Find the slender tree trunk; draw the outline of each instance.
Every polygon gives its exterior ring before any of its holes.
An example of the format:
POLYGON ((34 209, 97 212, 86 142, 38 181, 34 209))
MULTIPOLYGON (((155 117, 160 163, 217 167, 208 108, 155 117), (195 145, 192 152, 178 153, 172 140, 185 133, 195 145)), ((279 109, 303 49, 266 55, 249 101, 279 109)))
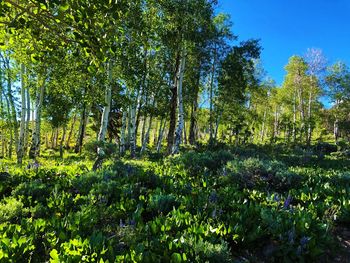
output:
POLYGON ((59 128, 54 128, 53 131, 52 147, 54 149, 58 148, 57 147, 57 143, 59 134, 59 128))
POLYGON ((195 145, 197 140, 196 129, 197 131, 197 119, 198 101, 198 92, 196 92, 196 94, 193 100, 191 110, 190 124, 189 133, 189 142, 191 145, 195 145))
POLYGON ((334 135, 335 141, 337 144, 339 137, 339 126, 338 124, 339 122, 337 118, 334 123, 334 133, 333 131, 334 135))
POLYGON ((29 86, 27 86, 26 89, 26 105, 27 109, 26 115, 27 113, 26 120, 25 134, 24 147, 24 152, 27 153, 28 146, 29 134, 30 129, 30 125, 31 119, 30 121, 31 113, 31 104, 30 99, 29 86))
POLYGON ((25 138, 26 118, 26 92, 25 79, 24 81, 25 75, 25 67, 23 63, 21 66, 21 114, 20 129, 19 140, 17 148, 17 162, 20 166, 21 165, 24 157, 24 146, 25 138))
POLYGON ((176 112, 177 106, 178 90, 177 85, 178 87, 178 77, 177 75, 180 68, 180 53, 178 53, 176 58, 175 69, 175 76, 173 84, 173 86, 171 89, 171 93, 172 95, 170 103, 170 120, 168 133, 167 142, 167 153, 169 154, 171 153, 173 148, 175 131, 176 125, 176 112))
POLYGON ((76 143, 74 149, 75 153, 81 153, 84 137, 84 135, 86 127, 86 123, 87 107, 84 101, 83 107, 80 118, 79 130, 78 131, 76 143))
MULTIPOLYGON (((29 157, 30 159, 34 159, 39 156, 40 152, 41 122, 41 117, 43 101, 44 93, 44 79, 39 76, 38 77, 37 83, 38 83, 36 94, 35 111, 35 117, 34 124, 35 126, 33 130, 31 146, 29 152, 29 157)), ((48 148, 48 144, 47 135, 46 136, 46 148, 48 148)))
POLYGON ((303 134, 304 135, 308 136, 307 135, 305 128, 305 112, 304 107, 303 94, 303 90, 301 84, 302 83, 298 83, 299 87, 298 91, 299 101, 300 119, 301 119, 300 128, 300 139, 302 142, 303 138, 303 134))
POLYGON ((65 126, 67 125, 64 125, 63 130, 62 139, 61 137, 60 144, 60 158, 63 158, 63 153, 64 153, 63 149, 63 145, 65 140, 67 127, 65 126))
POLYGON ((209 91, 210 109, 209 120, 209 124, 210 142, 212 141, 213 137, 214 130, 213 125, 213 109, 214 87, 214 83, 216 67, 217 54, 216 47, 215 48, 214 53, 214 57, 212 65, 211 73, 211 77, 209 91))
POLYGON ((275 111, 274 126, 274 136, 273 134, 274 142, 275 142, 279 134, 279 116, 278 107, 276 104, 275 111))
POLYGON ((188 144, 187 135, 186 126, 186 122, 184 119, 183 134, 183 142, 186 146, 188 144))
MULTIPOLYGON (((138 98, 136 112, 135 131, 135 140, 137 140, 138 132, 141 116, 142 108, 144 93, 145 93, 147 89, 146 90, 147 81, 147 77, 149 73, 148 66, 148 61, 147 57, 148 55, 148 51, 146 48, 143 55, 144 57, 144 70, 142 79, 141 90, 139 94, 140 94, 138 98)), ((145 102, 147 103, 147 94, 146 92, 145 102)), ((143 138, 141 141, 142 144, 143 140, 143 138)))
POLYGON ((129 115, 130 117, 129 121, 130 131, 130 139, 129 143, 130 147, 130 154, 131 158, 135 158, 136 154, 136 140, 135 136, 136 120, 136 107, 132 105, 130 107, 130 111, 129 115))
POLYGON ((147 115, 146 113, 143 119, 142 128, 141 134, 141 138, 140 142, 141 140, 141 144, 142 146, 145 138, 146 129, 147 121, 147 115))
POLYGON ((311 144, 312 134, 312 123, 311 125, 312 117, 312 99, 313 95, 312 90, 312 86, 309 93, 308 106, 308 115, 307 113, 308 121, 307 138, 307 145, 309 145, 311 144))
MULTIPOLYGON (((105 91, 105 103, 101 119, 101 123, 99 132, 98 137, 98 142, 104 142, 106 137, 108 126, 109 118, 110 110, 111 112, 112 94, 113 77, 112 74, 112 63, 110 60, 107 66, 107 72, 108 80, 105 91)), ((92 169, 95 171, 101 168, 102 166, 105 155, 105 153, 102 147, 98 146, 97 149, 97 157, 95 161, 92 169)))
POLYGON ((147 148, 149 141, 151 128, 152 124, 153 117, 154 116, 150 115, 149 120, 147 131, 145 135, 141 150, 141 154, 145 153, 144 152, 147 148))
POLYGON ((126 147, 125 142, 126 125, 127 119, 127 111, 124 109, 123 108, 122 121, 121 135, 120 144, 120 152, 122 156, 125 152, 126 147))
POLYGON ((166 125, 166 121, 162 119, 160 127, 158 139, 157 146, 157 153, 159 153, 162 145, 163 138, 165 131, 166 125))
MULTIPOLYGON (((339 136, 339 122, 338 115, 336 112, 335 117, 334 125, 333 130, 333 131, 335 142, 336 143, 338 142, 339 136)), ((337 100, 336 103, 335 108, 338 112, 339 103, 341 103, 337 100)))
POLYGON ((159 121, 157 118, 155 124, 153 131, 153 146, 156 146, 157 142, 157 138, 158 138, 157 132, 159 128, 159 121))
POLYGON ((219 112, 221 113, 217 116, 216 121, 215 127, 214 136, 215 141, 217 141, 218 132, 221 118, 222 116, 222 112, 219 112))
POLYGON ((67 139, 65 145, 66 149, 70 149, 70 144, 71 138, 73 134, 74 129, 77 117, 77 115, 75 111, 74 115, 70 128, 67 139))
POLYGON ((185 67, 186 57, 185 50, 184 47, 181 56, 181 61, 177 79, 177 84, 178 104, 178 125, 175 134, 175 138, 174 145, 172 150, 172 154, 178 154, 180 149, 180 146, 181 138, 184 126, 184 115, 183 94, 183 81, 185 69, 185 67))
MULTIPOLYGON (((10 116, 11 122, 11 126, 13 133, 11 133, 11 135, 9 147, 9 156, 10 160, 12 157, 13 145, 14 143, 16 147, 15 151, 17 152, 18 138, 18 126, 17 117, 14 99, 12 92, 12 85, 10 69, 8 70, 7 79, 7 91, 8 105, 10 116)), ((8 67, 9 69, 9 63, 7 60, 8 67)))
POLYGON ((101 123, 99 132, 98 137, 98 141, 104 141, 106 136, 108 126, 109 114, 111 110, 112 92, 112 64, 111 60, 108 64, 107 68, 108 76, 108 82, 106 86, 105 95, 105 103, 101 119, 101 123))

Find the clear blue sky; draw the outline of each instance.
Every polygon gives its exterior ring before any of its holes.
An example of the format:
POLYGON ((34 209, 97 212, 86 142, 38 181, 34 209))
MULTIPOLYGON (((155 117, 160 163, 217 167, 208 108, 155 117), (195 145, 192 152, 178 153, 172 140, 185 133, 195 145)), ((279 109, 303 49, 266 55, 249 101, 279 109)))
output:
POLYGON ((283 67, 287 64, 289 56, 296 55, 304 55, 307 49, 312 47, 321 48, 330 63, 340 59, 350 65, 350 0, 237 0, 219 0, 219 11, 225 12, 230 14, 234 24, 233 29, 234 34, 239 36, 239 40, 246 40, 252 38, 259 38, 264 49, 262 55, 262 61, 265 69, 268 73, 278 84, 282 83, 285 72, 283 67))

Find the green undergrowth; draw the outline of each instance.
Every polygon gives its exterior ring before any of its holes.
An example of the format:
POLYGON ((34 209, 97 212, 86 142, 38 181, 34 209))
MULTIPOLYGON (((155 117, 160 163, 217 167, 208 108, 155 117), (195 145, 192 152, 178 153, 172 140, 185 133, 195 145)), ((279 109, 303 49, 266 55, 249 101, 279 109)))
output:
POLYGON ((125 159, 106 161, 103 169, 97 172, 91 172, 92 161, 86 161, 72 156, 64 161, 53 158, 44 158, 36 164, 28 162, 23 169, 5 161, 0 168, 0 262, 296 262, 331 262, 332 256, 338 250, 336 241, 332 234, 337 225, 350 223, 350 174, 328 156, 333 168, 324 168, 313 159, 311 164, 288 164, 285 159, 259 152, 227 149, 214 151, 204 150, 200 152, 188 151, 180 155, 163 159, 150 155, 145 159, 129 161, 125 159))

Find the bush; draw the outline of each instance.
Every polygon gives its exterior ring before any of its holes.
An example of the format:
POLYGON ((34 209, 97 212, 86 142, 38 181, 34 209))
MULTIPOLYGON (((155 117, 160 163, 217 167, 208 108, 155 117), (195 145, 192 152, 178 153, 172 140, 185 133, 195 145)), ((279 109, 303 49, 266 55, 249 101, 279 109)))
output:
POLYGON ((287 167, 283 163, 276 161, 272 161, 262 160, 255 158, 250 158, 242 160, 235 160, 228 163, 226 167, 226 171, 231 175, 234 182, 239 184, 243 188, 247 187, 249 188, 258 187, 258 189, 271 189, 282 192, 299 186, 301 182, 301 177, 294 173, 289 171, 287 167))
POLYGON ((23 203, 15 198, 13 197, 6 197, 1 201, 0 206, 0 223, 1 223, 9 221, 18 220, 22 215, 24 211, 23 208, 23 203))

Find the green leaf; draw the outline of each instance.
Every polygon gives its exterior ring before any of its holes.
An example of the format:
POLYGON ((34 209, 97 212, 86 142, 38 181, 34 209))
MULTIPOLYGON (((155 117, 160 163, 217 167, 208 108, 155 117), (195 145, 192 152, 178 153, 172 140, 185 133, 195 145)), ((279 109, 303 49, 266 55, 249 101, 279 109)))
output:
POLYGON ((59 7, 59 9, 62 13, 63 12, 67 11, 70 7, 68 3, 66 3, 62 5, 59 7))
POLYGON ((175 263, 180 263, 182 262, 182 258, 180 254, 178 253, 173 253, 171 257, 171 261, 175 263))
POLYGON ((61 262, 59 260, 59 255, 56 249, 53 249, 50 253, 50 258, 51 256, 50 262, 53 263, 57 263, 61 262))

